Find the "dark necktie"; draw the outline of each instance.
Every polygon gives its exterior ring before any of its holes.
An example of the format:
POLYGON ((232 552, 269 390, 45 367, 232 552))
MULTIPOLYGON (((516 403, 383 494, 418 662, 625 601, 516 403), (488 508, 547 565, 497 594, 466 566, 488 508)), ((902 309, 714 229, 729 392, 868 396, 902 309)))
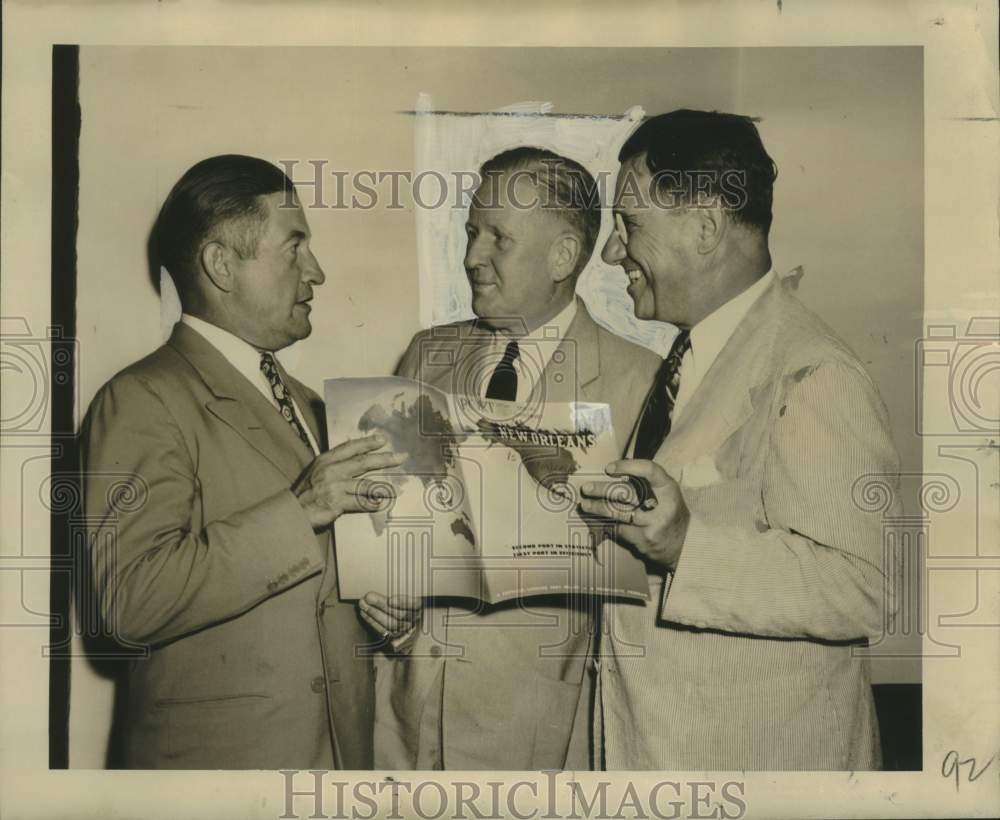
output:
MULTIPOLYGON (((675 338, 668 354, 659 369, 645 407, 640 418, 633 455, 637 459, 652 459, 670 430, 672 414, 680 381, 680 369, 683 358, 690 345, 689 331, 681 330, 675 338)), ((603 608, 604 598, 597 597, 594 603, 595 665, 599 666, 604 656, 603 608)), ((670 584, 672 575, 667 575, 665 583, 670 584)), ((603 755, 603 749, 598 753, 603 755)))
POLYGON ((272 394, 278 405, 279 410, 282 416, 290 425, 309 450, 313 451, 312 445, 304 428, 296 414, 290 397, 280 375, 273 354, 266 352, 261 354, 260 368, 270 385, 272 394))
POLYGON ((660 367, 639 423, 633 457, 639 459, 652 459, 671 428, 671 419, 680 381, 680 370, 683 358, 690 346, 690 332, 682 329, 676 337, 666 358, 660 367))
POLYGON ((519 357, 519 348, 516 340, 507 344, 503 357, 497 366, 489 382, 486 393, 486 398, 512 402, 516 400, 518 379, 514 364, 515 360, 519 357))

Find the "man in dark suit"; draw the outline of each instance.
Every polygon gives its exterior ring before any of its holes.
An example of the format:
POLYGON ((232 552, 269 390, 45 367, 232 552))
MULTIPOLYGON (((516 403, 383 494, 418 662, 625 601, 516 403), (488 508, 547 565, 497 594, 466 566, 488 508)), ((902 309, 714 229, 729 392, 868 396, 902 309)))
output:
MULTIPOLYGON (((173 186, 156 225, 156 243, 181 297, 184 313, 166 344, 112 378, 94 397, 82 434, 88 544, 99 610, 120 640, 149 647, 129 671, 124 746, 127 766, 138 768, 371 768, 372 760, 373 674, 370 658, 358 650, 373 642, 352 606, 339 600, 330 526, 339 515, 372 508, 359 480, 366 472, 398 465, 402 457, 380 450, 385 442, 376 435, 325 451, 322 401, 283 370, 273 353, 309 335, 312 292, 325 277, 309 247, 310 231, 290 181, 280 170, 258 158, 230 155, 210 158, 195 165, 173 186)), ((377 602, 405 626, 409 601, 377 602)))
MULTIPOLYGON (((476 320, 427 330, 415 335, 396 372, 454 394, 523 402, 592 402, 609 404, 618 446, 623 449, 659 361, 658 356, 599 327, 575 292, 577 279, 591 257, 600 227, 600 197, 592 177, 580 164, 543 149, 525 147, 508 150, 486 162, 468 215, 465 263, 476 320)), ((387 676, 380 671, 376 723, 376 765, 381 768, 420 768, 529 770, 591 767, 589 738, 592 680, 587 667, 593 626, 586 601, 570 605, 564 597, 522 599, 492 606, 427 606, 424 625, 408 653, 390 663, 387 676)))

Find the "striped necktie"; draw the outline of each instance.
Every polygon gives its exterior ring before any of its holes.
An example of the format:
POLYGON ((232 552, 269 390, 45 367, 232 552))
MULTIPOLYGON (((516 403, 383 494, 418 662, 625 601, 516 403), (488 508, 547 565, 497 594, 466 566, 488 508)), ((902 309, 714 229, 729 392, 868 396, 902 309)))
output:
POLYGON ((261 355, 260 367, 270 386, 273 397, 277 403, 280 413, 293 429, 309 450, 315 452, 304 427, 297 416, 290 396, 282 380, 275 360, 272 354, 264 351, 261 355))
POLYGON ((684 355, 690 347, 690 335, 688 330, 681 330, 674 339, 670 351, 660 367, 641 417, 637 432, 633 457, 637 459, 652 459, 671 429, 671 418, 680 382, 680 370, 684 355))

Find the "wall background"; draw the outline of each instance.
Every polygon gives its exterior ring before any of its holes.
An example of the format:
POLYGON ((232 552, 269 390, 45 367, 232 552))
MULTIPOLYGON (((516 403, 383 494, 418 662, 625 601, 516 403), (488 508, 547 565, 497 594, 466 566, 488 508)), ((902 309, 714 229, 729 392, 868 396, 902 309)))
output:
MULTIPOLYGON (((161 201, 180 174, 200 158, 218 153, 250 153, 270 159, 323 159, 339 170, 413 170, 413 119, 399 112, 413 109, 419 91, 431 92, 437 109, 482 112, 526 100, 551 100, 555 112, 618 115, 635 103, 652 114, 680 107, 714 108, 756 116, 765 145, 778 166, 771 248, 778 271, 804 266, 799 295, 846 339, 866 363, 888 406, 905 472, 921 471, 921 448, 915 430, 914 344, 922 335, 923 277, 923 69, 921 48, 592 49, 578 48, 356 48, 86 47, 81 50, 81 171, 77 314, 82 409, 102 383, 122 367, 155 348, 162 339, 159 296, 149 272, 145 242, 161 201)), ((403 209, 308 209, 314 249, 328 276, 314 303, 312 336, 292 349, 289 364, 296 375, 317 389, 324 378, 388 373, 420 322, 413 206, 404 194, 403 209)), ((111 686, 80 659, 72 668, 71 767, 102 766, 112 699, 111 686)), ((876 660, 876 681, 919 681, 918 658, 876 660)), ((919 634, 904 639, 918 651, 919 634)))

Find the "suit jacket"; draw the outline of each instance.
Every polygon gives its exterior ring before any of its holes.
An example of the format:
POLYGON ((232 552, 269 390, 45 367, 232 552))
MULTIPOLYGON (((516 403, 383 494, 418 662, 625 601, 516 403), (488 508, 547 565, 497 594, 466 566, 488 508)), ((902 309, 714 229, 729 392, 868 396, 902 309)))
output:
MULTIPOLYGON (((592 767, 589 743, 593 681, 587 672, 592 616, 587 605, 568 606, 565 598, 547 597, 513 601, 493 606, 482 604, 427 607, 424 624, 407 656, 390 660, 379 672, 376 702, 376 767, 381 768, 426 768, 439 762, 447 769, 531 770, 592 767), (439 731, 444 747, 437 751, 439 731)), ((621 449, 631 431, 647 388, 661 360, 654 354, 599 327, 579 300, 577 314, 534 388, 531 400, 608 402, 621 449)), ((492 334, 473 321, 417 333, 403 357, 397 372, 457 395, 476 383, 472 375, 492 334)))
MULTIPOLYGON (((196 331, 178 322, 167 344, 112 378, 94 398, 82 434, 88 540, 97 604, 110 629, 124 642, 149 646, 148 656, 131 663, 124 745, 129 768, 371 768, 374 677, 369 657, 356 658, 354 649, 368 640, 352 605, 339 601, 330 533, 315 534, 289 487, 314 456, 265 397, 196 331)), ((317 395, 283 373, 283 378, 317 441, 323 446, 322 405, 317 395)))
POLYGON ((899 468, 882 400, 858 360, 825 324, 801 305, 780 283, 773 283, 752 306, 693 395, 654 459, 679 483, 692 517, 675 574, 650 574, 651 592, 659 597, 659 607, 605 606, 609 638, 605 641, 599 673, 601 731, 607 769, 719 770, 866 769, 879 766, 879 742, 867 663, 855 646, 883 629, 883 518, 867 507, 858 489, 867 476, 892 484, 899 468))

